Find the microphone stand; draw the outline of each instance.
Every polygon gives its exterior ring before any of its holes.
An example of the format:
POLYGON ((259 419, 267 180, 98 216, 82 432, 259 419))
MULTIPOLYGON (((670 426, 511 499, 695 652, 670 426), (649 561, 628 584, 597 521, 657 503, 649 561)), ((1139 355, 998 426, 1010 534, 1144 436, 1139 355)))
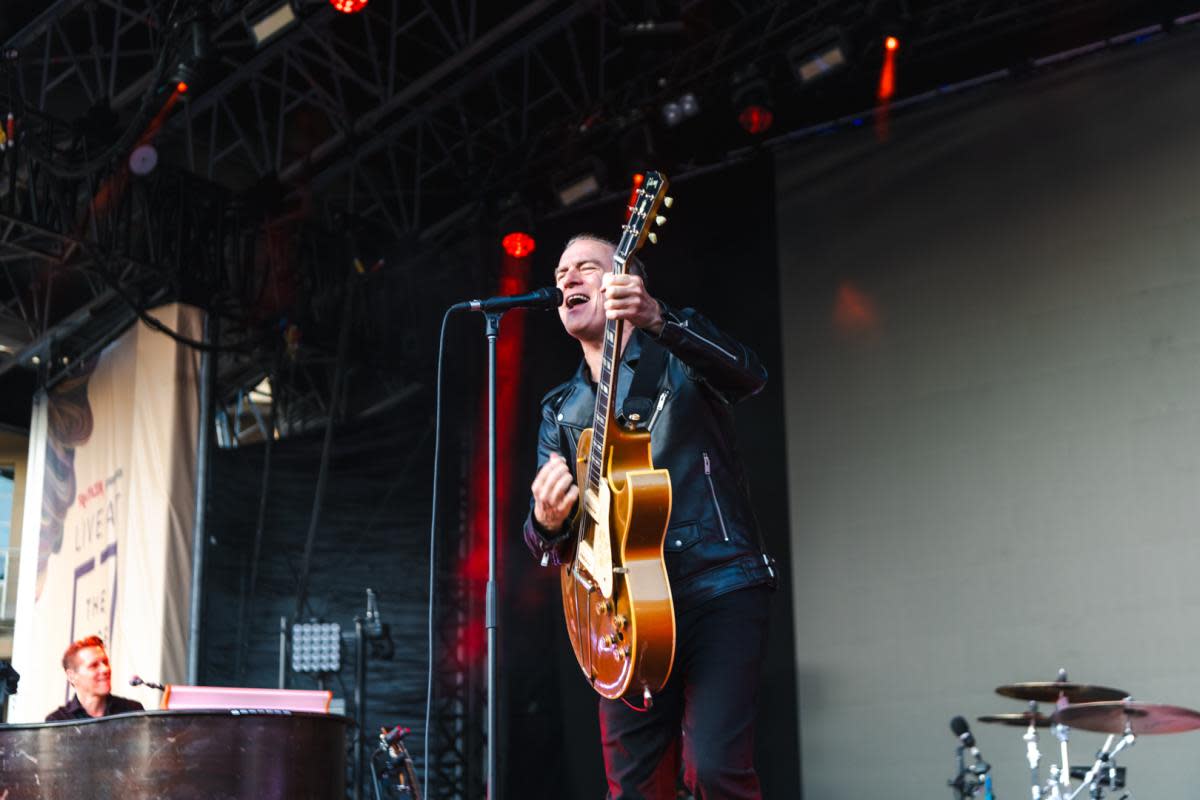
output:
POLYGON ((975 764, 969 767, 965 764, 965 753, 968 746, 960 742, 956 749, 956 756, 957 774, 955 778, 946 782, 953 789, 956 800, 967 800, 975 797, 979 790, 987 785, 988 789, 986 793, 987 800, 991 800, 990 780, 986 777, 990 769, 990 765, 976 754, 975 759, 975 764))
POLYGON ((498 593, 496 577, 497 547, 496 524, 496 348, 501 317, 510 308, 553 308, 563 303, 562 293, 557 288, 549 287, 522 296, 502 297, 457 304, 451 307, 451 311, 474 310, 481 311, 485 317, 485 332, 488 342, 488 578, 486 588, 485 624, 487 637, 487 665, 486 669, 487 719, 486 800, 498 800, 500 795, 498 776, 498 748, 499 710, 497 694, 498 682, 498 593))
POLYGON ((498 679, 497 643, 497 593, 496 570, 497 553, 496 522, 496 350, 500 321, 504 311, 486 311, 485 316, 486 324, 485 331, 488 342, 488 578, 486 586, 485 622, 487 637, 487 672, 486 681, 487 703, 487 737, 486 800, 498 800, 498 731, 499 713, 497 697, 498 679))

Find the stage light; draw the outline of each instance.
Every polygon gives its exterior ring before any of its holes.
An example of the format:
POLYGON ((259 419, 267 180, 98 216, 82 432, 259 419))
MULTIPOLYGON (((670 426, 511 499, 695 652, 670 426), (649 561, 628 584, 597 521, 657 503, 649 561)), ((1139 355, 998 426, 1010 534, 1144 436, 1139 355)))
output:
POLYGON ((824 78, 843 69, 849 61, 850 50, 840 29, 834 28, 796 44, 788 50, 787 56, 793 75, 805 84, 824 78))
POLYGON ((302 673, 334 673, 340 671, 341 635, 340 625, 336 623, 313 623, 295 623, 292 628, 292 671, 302 673))
POLYGON ((742 128, 751 135, 758 135, 768 131, 773 123, 773 113, 768 107, 757 105, 748 105, 739 112, 738 121, 742 128))
POLYGON ((732 100, 733 107, 736 111, 739 124, 748 134, 757 135, 765 133, 773 123, 773 114, 770 90, 766 80, 758 75, 756 68, 751 67, 735 76, 732 100))
POLYGON ((357 13, 367 6, 368 0, 330 0, 330 2, 337 11, 347 14, 357 13))
POLYGON ((142 176, 147 175, 155 169, 158 159, 157 149, 149 143, 138 145, 129 155, 129 166, 132 173, 142 176))
POLYGON ((553 181, 554 190, 562 206, 568 206, 599 193, 604 186, 605 174, 604 165, 593 155, 576 168, 558 173, 553 181))
POLYGON ((698 114, 700 110, 699 102, 694 93, 688 92, 677 98, 664 103, 661 112, 663 121, 667 128, 675 127, 698 114))
POLYGON ((217 61, 217 53, 212 43, 206 21, 200 20, 190 24, 177 56, 176 62, 162 89, 173 89, 180 95, 199 85, 211 66, 217 61))
POLYGON ((266 42, 280 35, 293 27, 299 20, 290 2, 284 2, 257 19, 246 24, 257 48, 260 47, 266 42))
POLYGON ((534 238, 528 234, 520 231, 514 231, 504 236, 501 243, 503 248, 507 255, 514 258, 524 258, 532 254, 536 248, 536 242, 534 238))
POLYGON ((896 55, 899 44, 898 38, 889 34, 884 41, 884 52, 876 98, 883 103, 889 101, 895 92, 896 72, 896 55))

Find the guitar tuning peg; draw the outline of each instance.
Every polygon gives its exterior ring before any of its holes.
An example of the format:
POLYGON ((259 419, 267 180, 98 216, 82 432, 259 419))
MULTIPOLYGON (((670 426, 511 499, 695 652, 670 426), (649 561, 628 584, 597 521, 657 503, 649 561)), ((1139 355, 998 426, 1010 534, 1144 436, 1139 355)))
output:
POLYGON ((651 244, 657 244, 657 236, 655 232, 650 232, 647 238, 651 244))
POLYGON ((662 215, 657 215, 655 219, 655 225, 662 226, 667 221, 666 217, 662 215))
POLYGON ((673 197, 669 196, 665 196, 663 199, 663 205, 667 208, 671 208, 673 204, 673 197))

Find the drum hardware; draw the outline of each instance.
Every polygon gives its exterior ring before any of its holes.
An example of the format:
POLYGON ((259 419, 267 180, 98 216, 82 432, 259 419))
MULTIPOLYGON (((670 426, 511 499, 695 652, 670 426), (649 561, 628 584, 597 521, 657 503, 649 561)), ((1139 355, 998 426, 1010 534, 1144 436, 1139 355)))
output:
POLYGON ((1118 753, 1134 744, 1136 738, 1132 732, 1125 732, 1115 748, 1111 749, 1116 734, 1110 734, 1098 754, 1094 765, 1082 776, 1080 785, 1064 799, 1074 800, 1085 788, 1089 788, 1089 796, 1095 800, 1103 797, 1104 787, 1115 785, 1119 773, 1122 787, 1124 783, 1124 775, 1117 766, 1114 759, 1118 753))
MULTIPOLYGON (((1102 785, 1117 789, 1124 788, 1126 780, 1126 767, 1115 767, 1110 770, 1105 772, 1101 779, 1102 785)), ((1071 766, 1071 777, 1077 779, 1081 779, 1085 778, 1089 768, 1082 766, 1071 766)))
POLYGON ((964 800, 975 797, 983 788, 985 800, 993 800, 991 776, 989 774, 991 767, 982 757, 965 719, 956 715, 950 722, 951 731, 956 735, 958 742, 956 753, 957 775, 946 783, 954 792, 957 800, 964 800), (966 763, 967 752, 972 756, 973 762, 969 767, 966 763))
POLYGON ((1027 727, 1031 725, 1040 728, 1048 728, 1052 725, 1050 716, 1037 711, 1034 703, 1035 709, 1030 711, 1015 713, 1010 712, 985 715, 977 717, 977 721, 992 724, 999 724, 1016 727, 1027 727))
MULTIPOLYGON (((1135 744, 1138 736, 1177 733, 1200 729, 1200 712, 1186 707, 1136 702, 1121 689, 1069 681, 1065 670, 1060 670, 1055 681, 1017 683, 996 687, 997 694, 1029 702, 1025 712, 986 715, 978 718, 982 722, 1026 728, 1022 738, 1026 746, 1026 757, 1031 773, 1031 795, 1034 800, 1077 800, 1086 791, 1090 800, 1101 800, 1107 791, 1124 789, 1127 780, 1126 769, 1116 763, 1117 755, 1135 744), (1072 728, 1109 734, 1091 767, 1070 766, 1068 744, 1072 728), (1043 785, 1039 778, 1039 767, 1042 757, 1039 747, 1039 728, 1049 728, 1059 742, 1060 763, 1049 765, 1047 782, 1043 785), (1057 707, 1049 716, 1038 711, 1038 703, 1052 703, 1057 707), (1079 781, 1073 788, 1071 779, 1079 781)), ((972 737, 968 744, 962 739, 969 735, 963 722, 961 730, 952 723, 952 729, 960 734, 959 777, 950 782, 960 800, 975 796, 983 783, 971 767, 965 766, 963 753, 967 748, 978 754, 972 737)), ((1121 800, 1132 796, 1126 793, 1121 800)))
POLYGON ((420 788, 417 783, 414 765, 403 739, 412 731, 408 727, 397 726, 392 729, 381 728, 378 747, 372 757, 370 764, 374 785, 376 798, 394 798, 398 800, 420 800, 420 788))
POLYGON ((1029 709, 1023 714, 1010 716, 1027 718, 1027 730, 1023 737, 1026 744, 1026 756, 1031 768, 1031 797, 1036 800, 1045 795, 1055 800, 1061 796, 1060 792, 1070 787, 1069 752, 1070 727, 1067 721, 1041 715, 1037 710, 1037 703, 1054 703, 1057 711, 1073 704, 1118 700, 1129 696, 1124 690, 1109 687, 1070 681, 1066 670, 1060 668, 1054 681, 1007 684, 996 688, 996 692, 1002 696, 1028 701, 1029 709), (1038 771, 1038 764, 1041 758, 1037 731, 1037 727, 1050 727, 1059 744, 1060 764, 1051 766, 1049 782, 1044 790, 1041 786, 1038 771), (1048 720, 1048 724, 1041 724, 1041 720, 1048 720))

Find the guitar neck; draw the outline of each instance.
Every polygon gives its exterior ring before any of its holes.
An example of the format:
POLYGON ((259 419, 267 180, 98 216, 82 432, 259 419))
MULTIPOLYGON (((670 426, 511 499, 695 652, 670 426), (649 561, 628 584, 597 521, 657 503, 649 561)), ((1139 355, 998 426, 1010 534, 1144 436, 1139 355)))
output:
MULTIPOLYGON (((615 419, 614 398, 616 391, 617 364, 621 355, 620 349, 624 335, 623 320, 607 320, 605 328, 605 337, 592 428, 591 448, 586 488, 593 492, 599 491, 603 474, 608 429, 615 419)), ((660 173, 650 172, 645 175, 643 184, 636 192, 636 197, 629 209, 629 216, 622 230, 621 238, 614 250, 611 272, 615 276, 625 274, 627 262, 650 234, 648 228, 660 204, 664 201, 667 181, 660 173)))
MULTIPOLYGON (((619 346, 624 334, 624 322, 618 319, 606 321, 600 374, 597 386, 597 393, 592 426, 591 454, 588 475, 588 489, 599 490, 603 467, 603 461, 609 424, 615 419, 614 404, 616 389, 616 368, 620 357, 619 346)), ((612 271, 614 275, 624 274, 624 258, 614 256, 612 271)))

